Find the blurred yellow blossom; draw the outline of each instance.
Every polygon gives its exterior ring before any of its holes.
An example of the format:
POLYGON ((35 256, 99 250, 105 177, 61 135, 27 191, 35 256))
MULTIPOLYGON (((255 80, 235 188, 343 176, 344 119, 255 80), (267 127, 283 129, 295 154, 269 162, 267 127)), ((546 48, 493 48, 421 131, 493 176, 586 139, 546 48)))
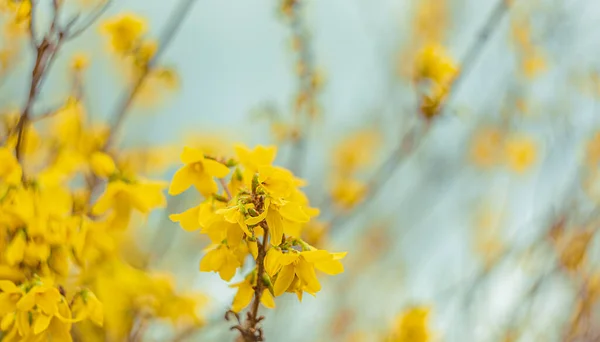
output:
POLYGON ((522 173, 530 169, 537 160, 538 156, 538 146, 532 138, 525 136, 513 136, 508 138, 507 139, 504 151, 507 164, 509 168, 518 173, 522 173))

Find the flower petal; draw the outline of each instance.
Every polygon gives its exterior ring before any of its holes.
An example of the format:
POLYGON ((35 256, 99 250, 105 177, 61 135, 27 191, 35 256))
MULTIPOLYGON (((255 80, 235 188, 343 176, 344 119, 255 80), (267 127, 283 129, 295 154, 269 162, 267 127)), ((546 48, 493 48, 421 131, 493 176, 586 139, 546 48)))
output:
POLYGON ((288 289, 292 282, 294 278, 295 274, 294 269, 294 265, 288 265, 283 267, 279 273, 275 282, 274 287, 274 293, 276 297, 284 293, 288 289))

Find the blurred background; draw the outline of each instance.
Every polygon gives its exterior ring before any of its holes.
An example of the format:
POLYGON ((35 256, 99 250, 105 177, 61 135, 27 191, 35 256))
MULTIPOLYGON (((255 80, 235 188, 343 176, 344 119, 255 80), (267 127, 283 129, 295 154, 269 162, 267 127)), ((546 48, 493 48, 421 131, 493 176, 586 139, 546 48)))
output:
MULTIPOLYGON (((233 143, 278 145, 277 165, 285 166, 307 181, 306 194, 321 214, 307 230, 308 239, 329 250, 349 252, 341 275, 321 279, 323 288, 315 297, 305 296, 301 303, 291 293, 277 298, 277 309, 266 311, 264 330, 268 341, 457 341, 600 341, 600 332, 595 305, 599 293, 597 228, 598 222, 600 139, 596 105, 600 94, 598 42, 600 6, 592 0, 422 0, 234 1, 196 0, 185 14, 158 63, 173 72, 170 82, 155 81, 138 94, 121 128, 119 142, 124 149, 154 149, 156 158, 148 159, 148 175, 168 181, 179 166, 178 156, 183 146, 196 146, 223 156, 233 155, 233 143), (427 318, 427 337, 390 337, 413 310, 423 310, 427 318)), ((62 47, 34 109, 52 108, 73 91, 69 75, 74 56, 85 55, 89 63, 82 80, 88 117, 94 122, 108 121, 130 86, 125 69, 110 51, 101 31, 102 20, 130 12, 147 20, 150 36, 159 40, 183 1, 114 0, 91 28, 62 47)), ((169 198, 167 208, 154 211, 134 233, 136 249, 148 257, 145 269, 172 275, 178 289, 202 293, 207 300, 201 311, 208 324, 181 339, 188 341, 234 341, 236 334, 223 317, 236 293, 214 273, 199 273, 198 264, 209 239, 183 230, 166 217, 190 207, 199 197, 188 194, 169 198)), ((19 110, 25 100, 33 56, 23 43, 18 56, 4 65, 0 99, 4 112, 19 110)), ((159 322, 146 328, 142 341, 171 341, 173 330, 159 322)), ((94 13, 99 1, 65 0, 71 13, 94 13)), ((42 29, 51 21, 50 10, 40 7, 36 24, 42 29)), ((243 279, 240 273, 231 282, 243 279)))

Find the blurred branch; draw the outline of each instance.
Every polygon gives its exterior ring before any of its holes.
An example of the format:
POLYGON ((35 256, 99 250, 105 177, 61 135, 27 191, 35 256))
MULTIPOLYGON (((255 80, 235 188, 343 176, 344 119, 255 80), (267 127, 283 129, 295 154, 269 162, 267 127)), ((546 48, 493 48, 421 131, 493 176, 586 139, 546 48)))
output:
MULTIPOLYGON (((485 45, 492 34, 498 27, 509 7, 509 3, 505 0, 498 0, 494 9, 487 19, 484 25, 479 31, 476 39, 471 45, 461 63, 461 71, 451 84, 449 93, 445 100, 440 112, 442 112, 446 109, 453 94, 457 93, 475 63, 481 54, 485 45)), ((407 160, 409 156, 415 152, 424 139, 430 127, 430 123, 428 122, 423 135, 417 139, 415 130, 410 130, 406 136, 402 139, 398 147, 391 152, 391 153, 374 173, 367 183, 367 191, 362 203, 367 203, 370 199, 374 198, 387 182, 394 174, 403 161, 407 160)), ((330 221, 330 230, 333 231, 337 229, 353 215, 360 205, 347 212, 341 212, 335 215, 330 221)))
POLYGON ((117 108, 110 124, 111 130, 111 134, 107 140, 105 148, 109 147, 122 125, 127 113, 131 106, 136 95, 141 88, 144 82, 150 73, 169 46, 195 3, 195 0, 181 0, 177 7, 171 15, 169 20, 159 40, 158 50, 145 67, 142 73, 126 93, 124 93, 118 103, 117 108))
POLYGON ((298 92, 294 104, 294 109, 295 131, 292 137, 292 147, 289 160, 290 166, 290 170, 299 177, 301 177, 303 164, 306 160, 307 150, 307 136, 310 130, 311 124, 314 120, 314 115, 316 98, 319 85, 315 84, 316 72, 311 44, 310 37, 303 15, 304 6, 302 1, 294 1, 289 10, 290 25, 293 41, 293 46, 297 51, 296 71, 298 92))
MULTIPOLYGON (((82 34, 98 20, 108 9, 112 4, 113 0, 107 0, 104 2, 99 4, 95 10, 89 15, 77 29, 75 29, 68 34, 68 39, 73 39, 82 34)), ((71 21, 73 22, 78 18, 76 17, 71 21)))
POLYGON ((460 67, 460 71, 458 75, 453 81, 450 88, 451 90, 446 99, 444 109, 448 107, 447 105, 450 101, 458 92, 464 81, 468 76, 476 63, 489 39, 497 28, 509 8, 511 1, 505 0, 497 0, 496 5, 488 17, 483 26, 475 38, 475 41, 471 44, 462 60, 460 67))

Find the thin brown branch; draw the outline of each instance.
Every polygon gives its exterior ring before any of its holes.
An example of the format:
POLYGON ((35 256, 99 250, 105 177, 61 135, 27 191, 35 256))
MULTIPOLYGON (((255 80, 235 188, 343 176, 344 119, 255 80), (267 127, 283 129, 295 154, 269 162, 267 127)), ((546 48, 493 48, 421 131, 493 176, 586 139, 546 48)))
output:
MULTIPOLYGON (((265 275, 265 259, 269 241, 269 228, 264 220, 260 225, 264 231, 262 241, 257 239, 258 251, 256 259, 257 270, 256 275, 256 285, 254 288, 254 298, 249 311, 247 314, 247 318, 243 326, 239 324, 231 328, 240 331, 240 339, 246 342, 252 342, 263 341, 263 331, 259 324, 265 318, 259 315, 259 309, 263 292, 265 289, 265 284, 263 278, 265 275)), ((253 191, 253 201, 256 207, 256 208, 264 210, 261 198, 253 191)), ((236 317, 239 323, 239 317, 236 313, 236 317)), ((226 319, 228 319, 228 314, 226 314, 226 319)))

